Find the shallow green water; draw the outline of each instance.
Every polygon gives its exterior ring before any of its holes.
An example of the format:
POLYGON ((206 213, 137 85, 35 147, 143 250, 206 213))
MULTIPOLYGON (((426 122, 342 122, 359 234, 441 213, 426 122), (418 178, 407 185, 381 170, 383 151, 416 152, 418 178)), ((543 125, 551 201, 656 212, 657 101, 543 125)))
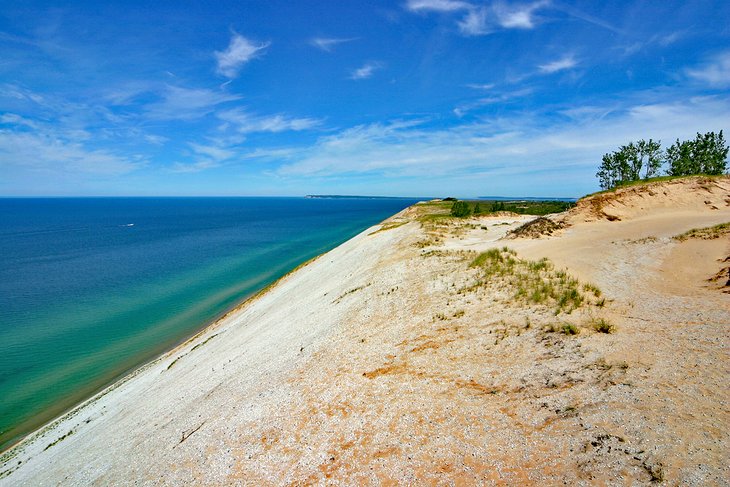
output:
POLYGON ((269 198, 86 198, 82 199, 0 199, 0 447, 4 447, 133 368, 150 359, 202 328, 205 324, 300 263, 335 246, 412 203, 407 200, 269 198))

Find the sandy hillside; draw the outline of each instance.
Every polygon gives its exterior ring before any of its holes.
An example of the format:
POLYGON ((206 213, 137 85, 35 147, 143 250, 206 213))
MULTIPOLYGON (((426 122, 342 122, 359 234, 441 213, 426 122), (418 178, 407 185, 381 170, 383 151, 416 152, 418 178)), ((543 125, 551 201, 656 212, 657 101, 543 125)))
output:
POLYGON ((458 220, 429 217, 427 205, 413 207, 308 264, 178 349, 152 363, 2 455, 1 485, 124 485, 139 484, 344 485, 421 484, 466 485, 645 485, 729 485, 730 481, 730 296, 722 278, 708 282, 728 265, 730 235, 718 228, 684 239, 672 238, 690 230, 730 222, 730 178, 695 179, 631 188, 583 202, 567 214, 550 218, 562 227, 541 238, 505 238, 529 218, 509 215, 458 220))

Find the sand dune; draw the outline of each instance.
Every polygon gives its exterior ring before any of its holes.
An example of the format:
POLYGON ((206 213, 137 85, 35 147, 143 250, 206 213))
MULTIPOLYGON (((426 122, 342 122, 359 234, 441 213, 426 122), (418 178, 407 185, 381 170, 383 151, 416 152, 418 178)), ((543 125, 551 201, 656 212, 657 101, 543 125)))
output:
POLYGON ((730 356, 730 294, 707 279, 718 273, 730 251, 730 238, 674 240, 687 230, 730 221, 730 177, 666 182, 592 197, 560 218, 567 226, 549 238, 504 240, 506 233, 528 220, 519 216, 471 218, 440 225, 419 222, 423 210, 412 207, 297 270, 184 345, 142 369, 30 437, 2 456, 1 485, 248 484, 252 485, 433 483, 444 484, 647 484, 654 481, 685 485, 725 485, 730 483, 730 356), (520 287, 537 278, 556 287, 573 285, 562 269, 579 280, 574 286, 583 301, 562 304, 555 298, 519 294, 520 287), (495 252, 494 257, 513 262, 503 274, 474 259, 479 252, 507 246, 517 253, 495 252), (555 265, 536 264, 545 256, 555 265))

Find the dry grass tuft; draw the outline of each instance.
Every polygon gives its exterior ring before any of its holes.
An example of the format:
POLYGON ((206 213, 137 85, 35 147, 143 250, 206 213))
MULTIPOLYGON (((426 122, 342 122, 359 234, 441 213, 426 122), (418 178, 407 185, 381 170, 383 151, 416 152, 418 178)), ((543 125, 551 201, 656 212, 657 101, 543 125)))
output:
POLYGON ((539 238, 543 236, 551 236, 554 232, 564 228, 564 224, 561 222, 557 222, 545 217, 538 217, 509 232, 508 238, 539 238))
POLYGON ((615 326, 605 319, 603 318, 598 318, 591 320, 590 326, 596 331, 600 333, 610 334, 615 332, 615 326))
POLYGON ((676 240, 683 241, 690 239, 701 239, 706 240, 717 239, 730 234, 730 222, 724 223, 709 227, 697 229, 692 229, 679 235, 672 237, 676 240))
POLYGON ((556 270, 551 262, 546 258, 536 261, 531 261, 518 258, 513 250, 504 247, 500 249, 491 249, 478 255, 469 266, 473 268, 478 268, 481 272, 476 282, 472 285, 462 289, 462 292, 475 290, 483 286, 496 283, 511 288, 514 298, 521 302, 555 306, 555 313, 565 312, 569 313, 585 304, 598 304, 590 302, 590 297, 585 295, 581 289, 588 291, 596 298, 600 296, 601 292, 596 286, 589 284, 581 285, 579 281, 561 270, 556 270))

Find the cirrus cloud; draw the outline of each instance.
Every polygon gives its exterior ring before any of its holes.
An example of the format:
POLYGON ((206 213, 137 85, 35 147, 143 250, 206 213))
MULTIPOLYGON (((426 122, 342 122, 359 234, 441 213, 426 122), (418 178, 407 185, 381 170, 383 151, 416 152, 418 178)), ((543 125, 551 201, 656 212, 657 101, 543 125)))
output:
POLYGON ((235 78, 242 66, 251 60, 263 54, 264 50, 269 47, 270 42, 256 43, 238 34, 233 34, 231 40, 227 49, 223 51, 214 51, 217 62, 217 72, 222 75, 229 78, 235 78))
POLYGON ((686 72, 690 78, 713 87, 721 88, 730 86, 730 51, 726 51, 713 57, 707 62, 699 67, 688 69, 686 72))
POLYGON ((541 73, 549 74, 573 68, 578 64, 573 55, 566 55, 561 58, 552 62, 537 66, 541 73))

